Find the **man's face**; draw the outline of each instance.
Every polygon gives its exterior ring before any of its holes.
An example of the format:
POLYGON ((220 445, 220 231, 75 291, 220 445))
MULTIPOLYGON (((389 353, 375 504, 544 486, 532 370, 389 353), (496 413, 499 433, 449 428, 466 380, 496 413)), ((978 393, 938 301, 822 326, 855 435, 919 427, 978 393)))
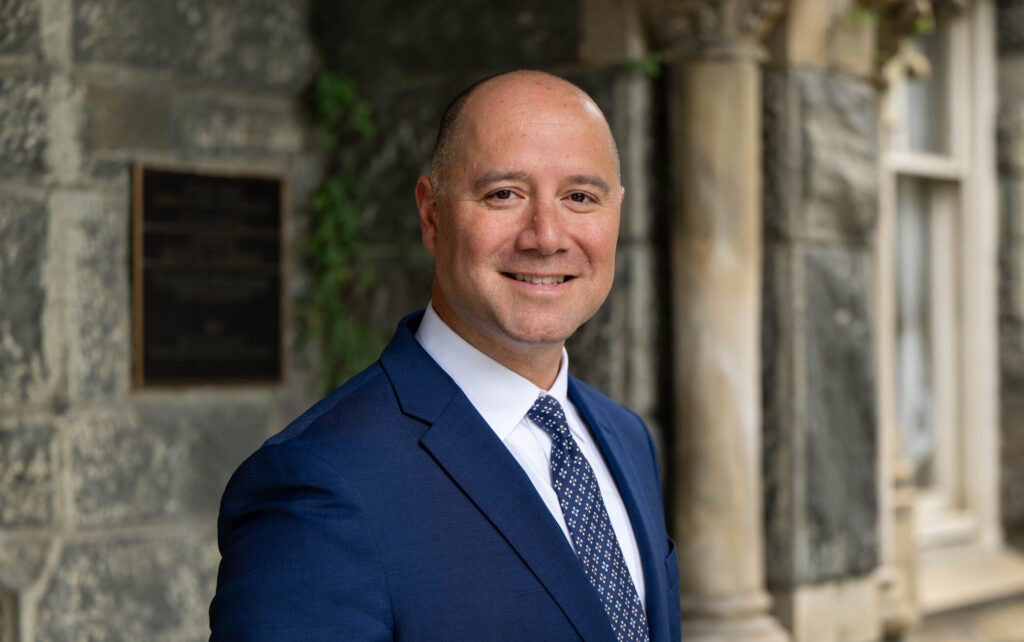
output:
POLYGON ((417 185, 424 244, 435 256, 434 307, 442 318, 459 334, 494 359, 535 347, 558 347, 601 306, 611 288, 623 190, 619 182, 616 158, 607 126, 595 105, 562 86, 516 79, 494 88, 484 86, 464 107, 462 136, 439 196, 425 177, 417 185))

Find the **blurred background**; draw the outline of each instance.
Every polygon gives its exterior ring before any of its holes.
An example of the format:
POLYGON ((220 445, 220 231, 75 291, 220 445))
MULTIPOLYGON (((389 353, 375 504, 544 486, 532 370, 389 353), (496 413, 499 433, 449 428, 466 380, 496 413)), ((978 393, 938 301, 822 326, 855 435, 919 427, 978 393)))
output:
POLYGON ((696 0, 456 1, 0 0, 0 642, 204 640, 217 567, 216 514, 223 485, 242 459, 330 387, 372 362, 402 316, 428 303, 432 259, 420 244, 412 186, 428 162, 441 110, 466 84, 508 68, 539 68, 564 76, 590 92, 606 112, 619 144, 626 190, 615 287, 605 307, 570 342, 574 373, 645 416, 659 443, 671 529, 679 550, 685 641, 1024 641, 1024 296, 1024 0, 696 0))

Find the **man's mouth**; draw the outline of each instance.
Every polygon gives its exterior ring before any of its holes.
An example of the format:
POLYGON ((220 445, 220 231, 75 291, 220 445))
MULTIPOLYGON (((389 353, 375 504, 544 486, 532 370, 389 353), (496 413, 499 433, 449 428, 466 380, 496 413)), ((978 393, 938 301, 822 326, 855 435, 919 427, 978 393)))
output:
POLYGON ((549 285, 560 284, 572 278, 571 276, 562 275, 540 276, 521 274, 507 273, 505 275, 515 280, 531 284, 540 285, 549 285))

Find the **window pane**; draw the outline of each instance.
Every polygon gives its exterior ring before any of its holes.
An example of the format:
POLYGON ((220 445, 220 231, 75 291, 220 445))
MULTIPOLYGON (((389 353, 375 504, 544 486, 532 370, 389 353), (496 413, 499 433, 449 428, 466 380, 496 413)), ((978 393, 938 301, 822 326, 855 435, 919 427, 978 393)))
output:
POLYGON ((936 444, 932 341, 933 327, 930 285, 932 265, 929 249, 931 245, 930 192, 928 183, 923 180, 903 177, 898 180, 896 257, 897 313, 897 403, 904 453, 914 464, 918 488, 928 488, 934 484, 934 464, 936 444))
POLYGON ((951 151, 949 143, 950 62, 949 57, 950 41, 948 29, 943 23, 939 23, 931 34, 915 39, 915 48, 928 62, 930 73, 909 77, 906 88, 904 111, 907 130, 907 143, 911 151, 948 155, 951 151))

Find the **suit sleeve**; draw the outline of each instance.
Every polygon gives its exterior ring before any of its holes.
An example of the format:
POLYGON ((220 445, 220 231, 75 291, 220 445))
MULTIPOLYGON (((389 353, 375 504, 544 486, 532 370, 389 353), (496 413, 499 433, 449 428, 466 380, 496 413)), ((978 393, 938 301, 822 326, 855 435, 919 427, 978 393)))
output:
POLYGON ((246 641, 303 642, 325 640, 372 641, 392 640, 392 619, 386 581, 379 555, 362 506, 337 469, 316 454, 286 443, 263 447, 239 468, 225 490, 218 522, 218 538, 222 559, 218 574, 216 594, 210 608, 211 642, 246 641))

